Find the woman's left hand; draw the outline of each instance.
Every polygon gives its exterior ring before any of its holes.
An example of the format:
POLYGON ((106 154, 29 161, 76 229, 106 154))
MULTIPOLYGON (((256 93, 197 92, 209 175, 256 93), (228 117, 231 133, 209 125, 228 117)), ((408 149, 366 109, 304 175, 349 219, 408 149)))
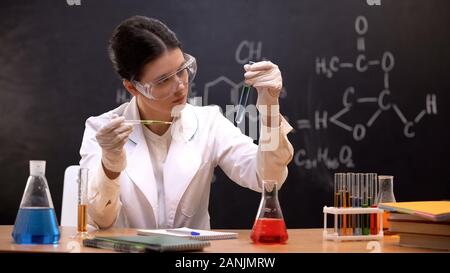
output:
POLYGON ((252 64, 247 64, 243 66, 246 72, 244 75, 246 84, 251 85, 257 89, 258 95, 257 106, 264 105, 268 106, 278 104, 278 98, 280 94, 282 87, 282 78, 281 73, 278 66, 269 61, 263 61, 252 64))

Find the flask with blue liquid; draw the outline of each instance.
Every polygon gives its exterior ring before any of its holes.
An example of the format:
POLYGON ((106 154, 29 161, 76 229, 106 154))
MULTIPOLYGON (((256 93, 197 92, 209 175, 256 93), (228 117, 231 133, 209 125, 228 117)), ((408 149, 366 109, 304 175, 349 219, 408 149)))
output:
POLYGON ((46 161, 31 160, 30 163, 30 173, 15 222, 12 236, 15 242, 19 244, 57 244, 60 238, 60 234, 51 196, 45 175, 46 161))

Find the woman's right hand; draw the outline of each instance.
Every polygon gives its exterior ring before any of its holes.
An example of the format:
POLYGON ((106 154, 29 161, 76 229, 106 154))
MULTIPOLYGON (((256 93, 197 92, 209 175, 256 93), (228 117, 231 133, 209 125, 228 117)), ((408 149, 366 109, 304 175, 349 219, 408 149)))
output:
POLYGON ((125 169, 126 165, 126 155, 124 150, 124 146, 127 141, 129 136, 133 129, 132 125, 129 125, 124 122, 126 118, 115 115, 112 119, 97 132, 96 137, 97 140, 102 149, 102 161, 104 168, 112 172, 119 173, 125 169))

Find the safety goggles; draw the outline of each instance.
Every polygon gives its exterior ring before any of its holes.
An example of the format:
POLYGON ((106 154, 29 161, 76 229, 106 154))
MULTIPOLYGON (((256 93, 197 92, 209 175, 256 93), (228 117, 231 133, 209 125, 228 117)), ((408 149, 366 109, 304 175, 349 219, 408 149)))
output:
POLYGON ((196 75, 197 67, 196 59, 192 56, 188 54, 184 53, 185 61, 180 68, 176 71, 154 82, 142 83, 132 79, 131 81, 138 91, 148 98, 154 100, 161 100, 165 99, 169 97, 176 91, 179 84, 187 84, 192 82, 196 75))

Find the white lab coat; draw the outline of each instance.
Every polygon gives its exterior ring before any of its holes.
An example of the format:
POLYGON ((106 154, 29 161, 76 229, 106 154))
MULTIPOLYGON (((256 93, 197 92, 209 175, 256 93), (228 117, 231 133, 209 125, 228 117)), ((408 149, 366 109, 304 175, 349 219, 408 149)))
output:
MULTIPOLYGON (((199 107, 186 104, 179 118, 171 125, 172 139, 163 170, 167 224, 171 227, 185 226, 193 228, 210 229, 210 222, 208 209, 211 184, 214 168, 219 165, 227 176, 240 185, 261 192, 260 165, 262 154, 267 162, 266 171, 282 185, 287 177, 287 165, 293 157, 293 148, 286 136, 292 128, 282 117, 279 130, 280 143, 275 151, 261 152, 250 137, 245 135, 227 119, 223 116, 218 106, 199 107)), ((114 113, 127 119, 140 119, 136 101, 134 97, 130 102, 97 117, 91 117, 87 120, 80 153, 81 157, 80 166, 90 168, 89 203, 88 215, 90 224, 98 228, 119 227, 144 228, 157 228, 158 200, 156 183, 146 141, 141 126, 135 126, 125 146, 127 166, 117 179, 111 180, 106 176, 101 165, 101 148, 97 142, 95 136, 98 130, 109 121, 107 117, 114 113)))

